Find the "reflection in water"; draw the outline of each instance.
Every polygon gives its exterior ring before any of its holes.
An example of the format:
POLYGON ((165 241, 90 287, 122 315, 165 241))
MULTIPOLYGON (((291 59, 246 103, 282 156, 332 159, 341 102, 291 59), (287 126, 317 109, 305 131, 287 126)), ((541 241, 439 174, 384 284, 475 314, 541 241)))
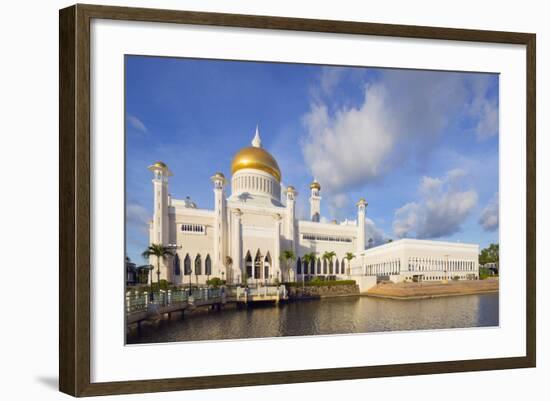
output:
POLYGON ((227 309, 220 312, 213 311, 188 317, 182 320, 175 317, 171 320, 152 325, 145 325, 139 332, 132 330, 126 339, 129 344, 138 343, 209 340, 313 335, 318 334, 339 334, 390 331, 499 326, 499 301, 498 294, 484 294, 441 298, 403 301, 363 297, 336 298, 292 303, 277 307, 273 306, 256 307, 242 310, 227 309))

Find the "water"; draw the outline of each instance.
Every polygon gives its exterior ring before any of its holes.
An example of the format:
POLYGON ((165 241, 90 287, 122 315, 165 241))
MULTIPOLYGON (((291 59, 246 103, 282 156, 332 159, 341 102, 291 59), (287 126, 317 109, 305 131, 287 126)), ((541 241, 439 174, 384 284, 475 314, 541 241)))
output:
POLYGON ((171 320, 165 320, 149 325, 144 325, 140 331, 133 330, 128 333, 127 340, 128 344, 185 341, 212 340, 289 336, 303 336, 321 334, 333 334, 412 330, 498 326, 499 322, 499 301, 498 294, 483 294, 416 300, 396 300, 365 297, 347 297, 316 300, 291 303, 278 306, 265 306, 239 310, 229 309, 192 314, 182 320, 178 314, 174 314, 171 320))

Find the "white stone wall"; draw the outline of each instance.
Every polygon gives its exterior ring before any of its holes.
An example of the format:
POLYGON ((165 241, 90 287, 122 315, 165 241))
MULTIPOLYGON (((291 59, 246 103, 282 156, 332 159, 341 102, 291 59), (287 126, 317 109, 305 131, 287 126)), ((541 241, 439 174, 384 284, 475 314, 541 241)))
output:
POLYGON ((161 279, 166 279, 175 284, 189 284, 189 275, 193 284, 203 284, 207 281, 206 264, 207 257, 210 257, 212 275, 209 277, 220 276, 219 272, 215 270, 214 239, 214 229, 215 219, 214 212, 209 210, 178 207, 171 207, 169 216, 170 226, 170 238, 169 243, 174 243, 181 247, 177 251, 180 261, 180 275, 176 274, 173 258, 167 258, 164 271, 161 271, 161 279), (186 274, 185 269, 185 259, 188 255, 190 262, 190 275, 186 274), (198 265, 199 269, 196 269, 195 261, 201 261, 198 265))
POLYGON ((352 263, 354 275, 360 276, 389 277, 393 281, 399 282, 412 280, 435 281, 449 280, 457 276, 459 280, 479 279, 479 267, 478 263, 479 245, 437 241, 404 239, 397 241, 372 248, 358 254, 352 263))
POLYGON ((302 263, 302 275, 311 276, 315 276, 319 275, 324 276, 329 275, 341 278, 347 277, 348 262, 345 258, 346 253, 350 252, 355 253, 357 241, 357 226, 348 224, 320 223, 305 221, 299 221, 297 237, 298 244, 296 253, 299 260, 296 261, 295 271, 299 279, 301 277, 297 264, 302 261, 302 257, 306 254, 312 252, 316 254, 317 258, 314 271, 311 271, 311 266, 307 266, 306 274, 302 263), (322 257, 325 252, 335 252, 336 255, 332 262, 332 270, 329 262, 324 261, 322 257))

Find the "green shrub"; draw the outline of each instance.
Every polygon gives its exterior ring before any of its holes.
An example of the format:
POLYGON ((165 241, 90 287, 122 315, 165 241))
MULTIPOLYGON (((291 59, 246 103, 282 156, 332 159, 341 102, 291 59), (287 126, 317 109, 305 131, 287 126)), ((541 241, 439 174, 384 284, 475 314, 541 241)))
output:
POLYGON ((226 281, 221 279, 218 277, 214 277, 206 281, 206 284, 215 288, 222 286, 220 285, 225 285, 226 281))
MULTIPOLYGON (((357 283, 353 280, 331 280, 317 279, 317 277, 305 283, 305 287, 306 286, 318 286, 316 287, 325 286, 329 286, 350 285, 354 285, 357 283)), ((304 284, 301 282, 291 282, 289 283, 285 283, 286 286, 291 287, 300 287, 304 284)))

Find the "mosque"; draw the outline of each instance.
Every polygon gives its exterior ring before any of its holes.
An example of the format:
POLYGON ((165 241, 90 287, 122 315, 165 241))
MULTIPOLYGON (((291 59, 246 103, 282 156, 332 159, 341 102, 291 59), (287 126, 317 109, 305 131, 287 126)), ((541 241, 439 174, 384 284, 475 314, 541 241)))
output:
MULTIPOLYGON (((478 245, 436 241, 405 239, 367 249, 365 222, 367 203, 362 197, 357 203, 357 215, 355 219, 329 223, 321 222, 321 184, 314 179, 309 186, 310 219, 297 220, 295 204, 298 193, 294 186, 281 187, 281 171, 275 158, 262 147, 260 135, 257 127, 251 145, 238 151, 232 160, 230 182, 220 171, 211 177, 215 201, 213 210, 202 209, 190 199, 174 199, 169 192, 169 178, 173 175, 166 164, 160 161, 148 167, 153 174, 154 214, 149 226, 150 243, 160 244, 172 248, 174 256, 162 259, 160 278, 176 284, 194 283, 203 284, 209 278, 218 277, 230 283, 267 284, 284 281, 305 281, 317 276, 335 279, 355 279, 363 290, 382 280, 405 281, 460 279, 478 279, 478 245), (326 252, 331 252, 332 258, 322 257, 326 252), (286 257, 290 251, 295 255, 294 259, 286 257), (231 193, 225 193, 228 185, 231 193)), ((149 262, 156 266, 156 259, 149 262)))

